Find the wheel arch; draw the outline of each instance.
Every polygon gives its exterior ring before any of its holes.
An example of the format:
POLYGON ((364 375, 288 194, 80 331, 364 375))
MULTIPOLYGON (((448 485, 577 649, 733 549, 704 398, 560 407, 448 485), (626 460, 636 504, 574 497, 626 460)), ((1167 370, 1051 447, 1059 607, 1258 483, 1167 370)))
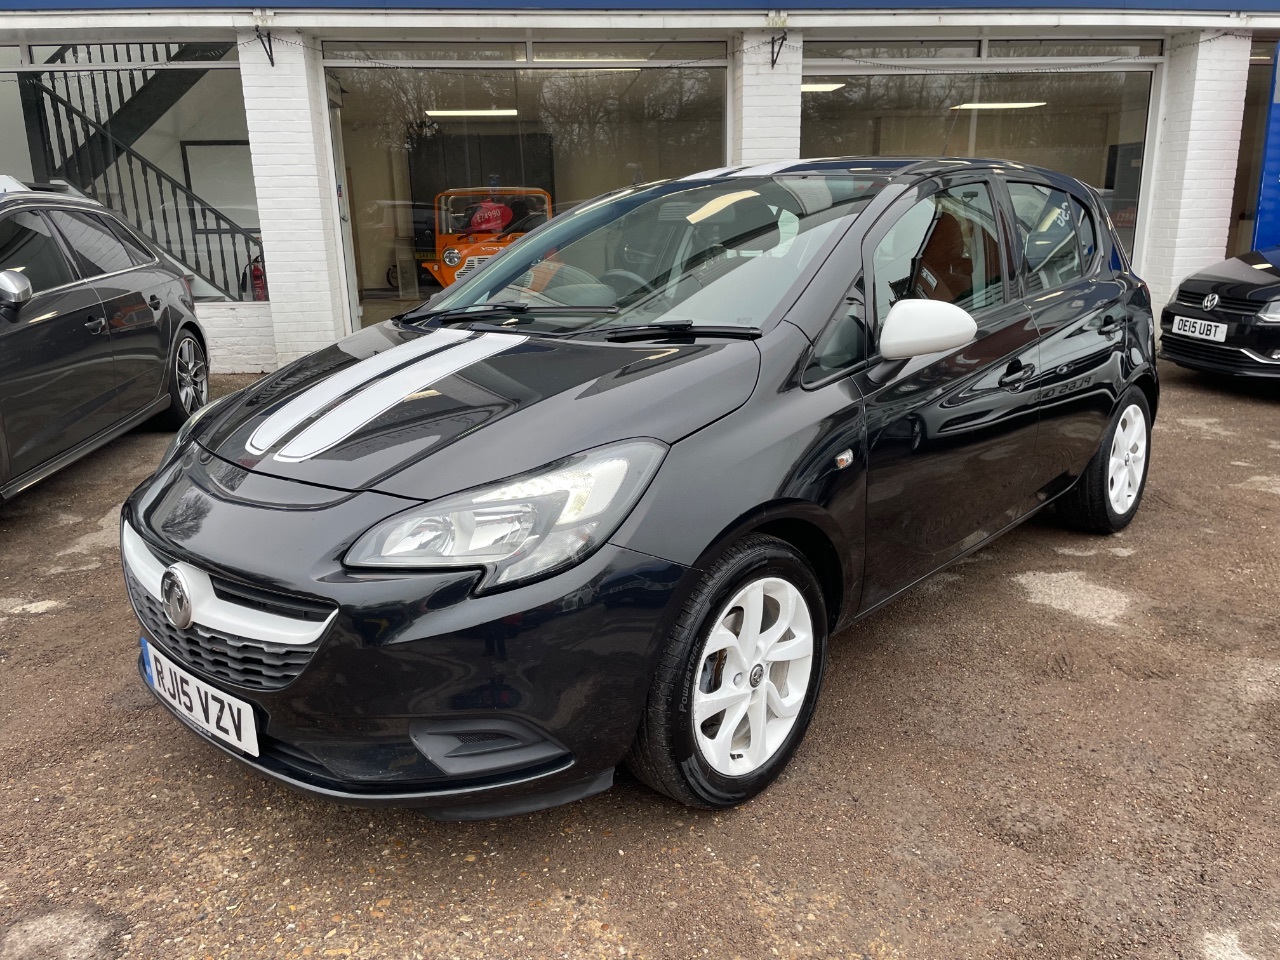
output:
POLYGON ((700 556, 694 566, 702 570, 718 555, 741 538, 756 533, 772 536, 789 544, 809 562, 819 582, 827 610, 828 629, 834 631, 841 622, 846 604, 851 598, 856 603, 856 588, 862 574, 847 558, 852 556, 846 537, 827 511, 809 501, 791 500, 762 505, 740 518, 724 530, 700 556))
POLYGON ((1152 421, 1156 419, 1160 391, 1155 375, 1151 370, 1145 370, 1136 376, 1132 382, 1132 386, 1139 388, 1143 393, 1147 401, 1152 421))

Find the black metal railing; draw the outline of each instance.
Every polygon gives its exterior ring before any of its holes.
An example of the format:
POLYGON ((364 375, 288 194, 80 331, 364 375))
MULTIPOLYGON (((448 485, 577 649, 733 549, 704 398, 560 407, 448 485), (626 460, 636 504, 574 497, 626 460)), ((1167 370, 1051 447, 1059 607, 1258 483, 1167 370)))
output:
POLYGON ((243 281, 255 260, 261 265, 261 243, 257 238, 119 138, 115 133, 45 81, 50 74, 22 76, 22 81, 42 98, 49 170, 89 196, 116 211, 165 250, 228 298, 252 299, 252 284, 243 281))

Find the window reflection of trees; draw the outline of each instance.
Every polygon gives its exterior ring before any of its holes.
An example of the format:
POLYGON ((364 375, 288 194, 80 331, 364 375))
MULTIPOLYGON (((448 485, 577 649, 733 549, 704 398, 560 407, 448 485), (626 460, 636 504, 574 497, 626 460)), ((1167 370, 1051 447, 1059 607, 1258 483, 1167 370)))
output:
POLYGON ((813 156, 850 154, 993 155, 1012 160, 1049 166, 1102 187, 1110 145, 1144 140, 1151 75, 1140 72, 1084 72, 1067 74, 940 74, 809 77, 809 81, 843 83, 839 90, 806 93, 802 102, 802 153, 813 156), (976 111, 950 109, 962 103, 1041 102, 1046 106, 1023 109, 976 111))
POLYGON ((567 200, 592 195, 606 179, 606 188, 631 183, 642 173, 646 179, 682 175, 724 163, 725 71, 721 68, 546 70, 332 69, 344 93, 344 124, 359 123, 362 134, 393 153, 410 147, 414 138, 440 134, 550 134, 558 167, 592 170, 591 186, 577 191, 572 183, 557 184, 567 200), (431 111, 509 109, 518 109, 516 117, 431 117, 431 111))

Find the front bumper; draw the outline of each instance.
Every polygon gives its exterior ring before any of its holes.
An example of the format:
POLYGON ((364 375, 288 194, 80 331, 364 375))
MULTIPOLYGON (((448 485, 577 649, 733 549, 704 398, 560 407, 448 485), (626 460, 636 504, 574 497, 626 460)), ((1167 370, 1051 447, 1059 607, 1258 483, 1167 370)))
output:
POLYGON ((405 501, 375 493, 348 495, 301 510, 279 506, 295 484, 254 475, 232 495, 190 454, 135 491, 122 510, 122 553, 130 595, 147 641, 194 676, 251 704, 258 732, 257 758, 188 725, 235 758, 290 787, 353 804, 421 806, 442 819, 482 818, 534 810, 605 790, 634 736, 672 608, 688 568, 607 544, 580 565, 547 580, 484 596, 473 595, 478 573, 376 573, 347 570, 339 561, 351 541, 376 521, 404 508, 405 501), (208 581, 208 601, 185 631, 166 621, 158 589, 160 573, 172 564, 208 581))
POLYGON ((1173 310, 1165 308, 1161 321, 1160 356, 1178 365, 1207 372, 1255 377, 1280 377, 1280 360, 1272 357, 1272 352, 1280 350, 1280 324, 1258 322, 1253 317, 1223 311, 1209 312, 1197 306, 1178 303, 1173 310), (1174 315, 1204 320, 1227 325, 1226 340, 1221 343, 1171 333, 1174 315))

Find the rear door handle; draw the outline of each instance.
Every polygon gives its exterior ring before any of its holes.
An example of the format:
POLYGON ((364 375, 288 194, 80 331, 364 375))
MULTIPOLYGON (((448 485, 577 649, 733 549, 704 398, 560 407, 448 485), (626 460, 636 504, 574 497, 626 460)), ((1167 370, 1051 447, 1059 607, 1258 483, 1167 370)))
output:
POLYGON ((107 325, 105 318, 96 318, 92 317, 83 325, 94 335, 101 333, 106 329, 107 325))
POLYGON ((1010 389, 1016 389, 1028 380, 1036 372, 1033 364, 1022 364, 1015 368, 1011 368, 997 381, 1000 387, 1010 389))
POLYGON ((149 306, 155 311, 159 311, 163 305, 159 297, 153 294, 148 301, 149 306))

